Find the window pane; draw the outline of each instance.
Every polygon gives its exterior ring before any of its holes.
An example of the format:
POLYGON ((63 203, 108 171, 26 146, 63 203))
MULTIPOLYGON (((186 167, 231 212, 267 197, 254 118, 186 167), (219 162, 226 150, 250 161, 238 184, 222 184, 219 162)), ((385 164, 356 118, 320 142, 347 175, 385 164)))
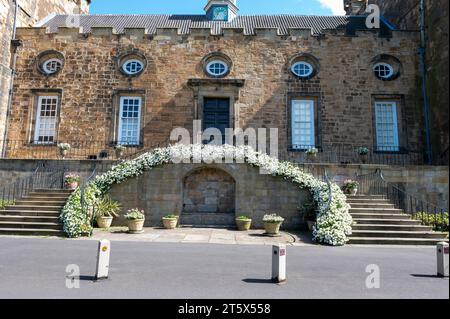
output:
POLYGON ((399 151, 398 127, 397 120, 397 106, 395 102, 377 102, 375 105, 376 122, 377 144, 377 149, 381 151, 399 151))
POLYGON ((313 101, 304 100, 292 100, 292 140, 293 148, 302 149, 306 149, 310 148, 315 147, 315 139, 314 116, 313 114, 314 110, 314 106, 313 101))
POLYGON ((35 137, 35 141, 39 142, 48 143, 52 143, 55 139, 56 131, 57 115, 57 111, 58 97, 40 97, 38 105, 38 115, 36 119, 35 137))
POLYGON ((122 98, 121 101, 121 116, 119 120, 119 143, 126 145, 135 145, 139 144, 139 133, 141 98, 122 98))

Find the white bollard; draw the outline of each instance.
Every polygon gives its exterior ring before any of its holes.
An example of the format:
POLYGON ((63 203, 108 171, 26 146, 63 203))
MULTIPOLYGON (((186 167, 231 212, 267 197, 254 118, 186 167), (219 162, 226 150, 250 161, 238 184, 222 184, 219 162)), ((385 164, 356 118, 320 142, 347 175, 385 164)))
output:
POLYGON ((449 277, 449 244, 445 242, 441 242, 437 244, 437 272, 439 277, 449 277))
POLYGON ((272 281, 276 282, 277 283, 282 283, 286 282, 286 246, 284 245, 274 245, 272 249, 272 281))
POLYGON ((96 271, 95 280, 107 279, 108 277, 109 265, 110 255, 111 245, 109 240, 100 240, 98 245, 97 264, 96 271))

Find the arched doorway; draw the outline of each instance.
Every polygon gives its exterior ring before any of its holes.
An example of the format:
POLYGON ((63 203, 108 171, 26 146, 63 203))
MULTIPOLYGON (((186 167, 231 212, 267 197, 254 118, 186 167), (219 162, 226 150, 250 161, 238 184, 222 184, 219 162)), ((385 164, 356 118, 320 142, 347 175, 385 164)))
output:
POLYGON ((234 220, 235 210, 235 200, 236 184, 234 178, 226 172, 217 168, 205 167, 200 169, 195 170, 185 177, 183 185, 183 206, 182 223, 192 225, 202 225, 217 226, 232 225, 234 220))

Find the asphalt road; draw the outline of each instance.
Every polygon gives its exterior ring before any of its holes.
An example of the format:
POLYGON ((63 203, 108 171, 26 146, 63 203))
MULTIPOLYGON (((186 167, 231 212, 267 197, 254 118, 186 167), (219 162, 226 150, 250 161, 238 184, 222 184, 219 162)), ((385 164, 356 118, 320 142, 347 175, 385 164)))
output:
POLYGON ((360 247, 350 246, 337 248, 316 246, 288 247, 287 256, 287 266, 288 282, 282 286, 270 283, 271 269, 271 246, 237 246, 205 244, 183 244, 124 242, 112 242, 110 278, 100 282, 91 281, 95 271, 97 242, 47 239, 0 238, 0 298, 169 298, 191 299, 196 298, 209 299, 214 298, 235 299, 248 298, 252 299, 345 298, 449 298, 449 280, 435 277, 436 269, 435 248, 418 248, 360 247), (66 285, 67 277, 66 266, 74 263, 80 267, 80 288, 67 289, 66 285), (366 289, 367 265, 378 265, 380 272, 380 288, 366 289))

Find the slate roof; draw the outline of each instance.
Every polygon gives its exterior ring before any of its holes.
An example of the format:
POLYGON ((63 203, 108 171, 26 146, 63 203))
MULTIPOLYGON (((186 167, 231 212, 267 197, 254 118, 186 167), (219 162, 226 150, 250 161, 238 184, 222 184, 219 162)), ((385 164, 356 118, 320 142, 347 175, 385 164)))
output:
POLYGON ((177 28, 181 34, 189 34, 191 28, 210 28, 213 34, 220 34, 223 27, 228 28, 243 28, 245 35, 255 34, 255 28, 277 28, 280 35, 285 35, 289 34, 289 29, 311 29, 313 35, 320 35, 326 29, 339 30, 366 29, 364 21, 366 17, 336 16, 311 16, 289 15, 256 15, 246 16, 240 15, 230 22, 216 21, 209 21, 205 15, 81 15, 77 16, 57 15, 44 22, 42 26, 50 28, 50 32, 57 32, 57 28, 67 26, 67 21, 71 23, 79 21, 80 25, 83 29, 82 33, 89 33, 92 26, 112 27, 119 33, 123 33, 125 28, 146 28, 149 34, 154 34, 157 28, 177 28))

